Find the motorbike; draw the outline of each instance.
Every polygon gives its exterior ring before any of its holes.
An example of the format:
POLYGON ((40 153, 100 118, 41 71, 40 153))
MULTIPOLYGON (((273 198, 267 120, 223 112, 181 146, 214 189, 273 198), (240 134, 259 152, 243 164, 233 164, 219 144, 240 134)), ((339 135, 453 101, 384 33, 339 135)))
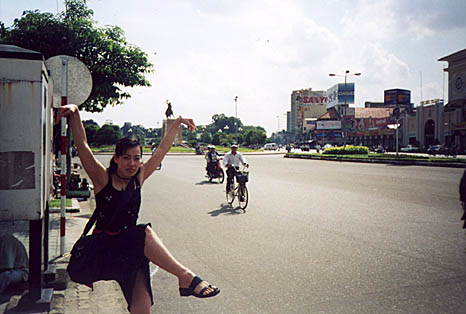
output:
POLYGON ((216 159, 215 157, 215 162, 209 163, 212 164, 209 168, 209 165, 206 167, 207 173, 206 177, 209 178, 209 182, 213 182, 213 179, 218 179, 219 183, 223 183, 224 181, 225 176, 224 171, 221 167, 220 160, 222 159, 217 157, 216 159))
POLYGON ((382 145, 378 145, 376 149, 373 151, 376 153, 383 154, 387 151, 385 149, 382 145))
POLYGON ((430 155, 445 155, 446 157, 450 156, 454 158, 457 156, 456 147, 452 146, 448 147, 444 145, 432 145, 434 146, 430 146, 427 151, 430 155))

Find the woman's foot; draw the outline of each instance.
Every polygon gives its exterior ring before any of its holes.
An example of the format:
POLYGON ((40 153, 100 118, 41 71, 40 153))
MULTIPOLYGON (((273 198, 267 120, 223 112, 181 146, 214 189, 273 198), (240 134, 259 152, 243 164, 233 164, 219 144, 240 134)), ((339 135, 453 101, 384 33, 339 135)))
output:
POLYGON ((220 291, 220 289, 216 287, 211 285, 207 282, 192 273, 188 273, 179 279, 179 286, 180 286, 179 290, 181 296, 188 296, 192 295, 196 297, 203 298, 211 297, 217 295, 220 291))

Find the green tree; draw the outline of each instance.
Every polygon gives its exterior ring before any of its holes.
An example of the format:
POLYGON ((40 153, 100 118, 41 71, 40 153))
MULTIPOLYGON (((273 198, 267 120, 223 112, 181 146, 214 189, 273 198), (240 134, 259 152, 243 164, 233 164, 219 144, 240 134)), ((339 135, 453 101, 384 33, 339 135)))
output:
POLYGON ((212 142, 212 137, 209 132, 205 131, 201 134, 201 142, 204 143, 208 144, 212 142))
POLYGON ((100 128, 95 124, 84 124, 87 140, 90 145, 92 145, 96 143, 96 137, 98 132, 100 128))
POLYGON ((233 143, 238 143, 237 138, 235 134, 223 134, 223 137, 221 137, 221 144, 224 146, 228 146, 232 144, 233 143))
POLYGON ((87 119, 89 120, 83 120, 82 122, 84 126, 89 125, 94 125, 98 127, 99 129, 99 127, 98 123, 91 119, 87 119))
POLYGON ((210 126, 209 125, 211 133, 214 133, 219 131, 220 130, 227 133, 236 133, 243 125, 240 119, 238 119, 234 117, 228 117, 224 115, 226 114, 216 114, 212 116, 212 122, 210 126))
POLYGON ((65 0, 66 11, 55 15, 51 13, 42 13, 37 10, 24 11, 22 17, 14 20, 12 27, 6 27, 0 21, 0 43, 16 45, 25 48, 41 52, 46 59, 58 55, 71 55, 82 61, 90 70, 93 81, 93 86, 91 94, 87 101, 80 108, 90 112, 101 112, 106 106, 122 104, 124 100, 132 97, 129 93, 120 89, 120 87, 151 86, 144 74, 151 73, 153 65, 148 61, 147 55, 139 48, 128 43, 125 39, 123 30, 117 26, 98 27, 93 19, 93 11, 87 7, 86 0, 65 0))
POLYGON ((120 129, 118 125, 114 125, 104 124, 98 131, 96 135, 96 143, 100 145, 111 145, 116 143, 121 137, 120 129))
POLYGON ((244 139, 244 144, 247 145, 264 145, 267 137, 265 132, 261 132, 260 130, 250 130, 248 131, 247 131, 245 136, 244 139))
POLYGON ((212 144, 216 145, 220 145, 220 137, 222 133, 218 132, 216 132, 213 136, 211 142, 212 144))
POLYGON ((243 134, 246 134, 248 131, 255 130, 265 133, 266 133, 266 131, 263 127, 257 126, 244 126, 242 127, 243 131, 243 134))
POLYGON ((235 133, 237 134, 233 134, 233 136, 235 140, 238 144, 242 144, 244 142, 243 135, 242 133, 235 133))
POLYGON ((184 138, 188 141, 197 141, 197 134, 194 132, 188 132, 182 137, 184 138))

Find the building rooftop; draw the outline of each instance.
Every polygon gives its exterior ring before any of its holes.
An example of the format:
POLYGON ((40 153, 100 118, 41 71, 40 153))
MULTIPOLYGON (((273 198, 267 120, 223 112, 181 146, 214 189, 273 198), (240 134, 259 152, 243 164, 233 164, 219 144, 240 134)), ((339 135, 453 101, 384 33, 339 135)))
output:
POLYGON ((340 120, 340 117, 337 111, 332 107, 326 112, 320 116, 319 116, 317 120, 340 120))
POLYGON ((460 50, 447 56, 443 57, 437 60, 440 61, 447 61, 449 62, 456 61, 459 59, 461 59, 466 58, 466 48, 462 50, 460 50))
POLYGON ((36 51, 31 50, 22 48, 14 45, 0 44, 0 58, 13 58, 17 59, 38 60, 43 60, 43 57, 41 53, 36 51))

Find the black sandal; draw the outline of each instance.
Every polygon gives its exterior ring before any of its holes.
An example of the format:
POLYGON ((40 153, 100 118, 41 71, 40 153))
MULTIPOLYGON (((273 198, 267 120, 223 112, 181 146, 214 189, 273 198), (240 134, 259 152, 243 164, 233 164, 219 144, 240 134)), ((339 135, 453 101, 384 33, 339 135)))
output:
POLYGON ((216 295, 220 292, 220 289, 215 287, 215 288, 211 285, 210 284, 202 289, 199 293, 194 292, 194 290, 197 286, 199 284, 204 280, 199 277, 200 276, 195 276, 192 281, 188 288, 179 288, 180 296, 189 296, 191 295, 199 298, 203 298, 212 297, 216 295), (212 292, 205 294, 204 293, 208 288, 214 289, 212 292))

